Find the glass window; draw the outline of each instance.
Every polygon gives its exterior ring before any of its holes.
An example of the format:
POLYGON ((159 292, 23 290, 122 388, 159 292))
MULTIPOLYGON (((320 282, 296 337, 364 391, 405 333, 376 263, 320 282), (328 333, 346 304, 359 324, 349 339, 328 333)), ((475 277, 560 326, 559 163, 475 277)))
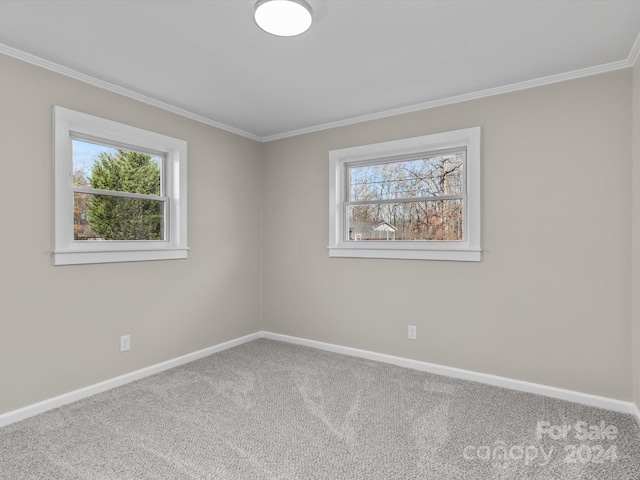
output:
POLYGON ((330 229, 329 255, 335 257, 354 257, 478 261, 481 257, 480 236, 480 127, 330 151, 330 229))
POLYGON ((438 241, 463 241, 464 200, 466 195, 464 177, 466 149, 452 152, 425 155, 420 158, 385 161, 381 163, 347 165, 348 191, 345 216, 348 222, 347 240, 438 241))
POLYGON ((164 163, 164 155, 134 151, 128 148, 105 145, 96 141, 72 138, 73 183, 74 201, 74 241, 97 240, 136 241, 166 240, 166 234, 164 226, 166 213, 162 171, 164 163))
POLYGON ((187 258, 186 164, 186 141, 59 107, 55 107, 55 235, 54 264, 59 265, 187 258))

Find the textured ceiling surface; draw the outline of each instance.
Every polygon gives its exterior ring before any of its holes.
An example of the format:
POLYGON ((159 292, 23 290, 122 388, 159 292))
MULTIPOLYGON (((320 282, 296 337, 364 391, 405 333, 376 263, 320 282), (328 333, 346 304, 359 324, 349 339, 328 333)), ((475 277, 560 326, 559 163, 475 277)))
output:
POLYGON ((623 61, 629 56, 640 31, 640 1, 519 0, 497 1, 308 0, 314 10, 314 24, 306 34, 289 38, 274 37, 260 30, 253 21, 253 0, 170 1, 5 1, 0 1, 0 43, 262 138, 343 120, 623 61))

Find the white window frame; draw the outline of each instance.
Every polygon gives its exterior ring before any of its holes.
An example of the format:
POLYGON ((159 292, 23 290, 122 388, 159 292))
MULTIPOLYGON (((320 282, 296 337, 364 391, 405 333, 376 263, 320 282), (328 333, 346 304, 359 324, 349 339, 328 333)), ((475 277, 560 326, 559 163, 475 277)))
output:
POLYGON ((61 107, 54 106, 54 248, 53 253, 54 265, 65 265, 160 260, 187 258, 188 251, 187 240, 187 142, 179 139, 61 107), (72 142, 73 136, 103 140, 106 144, 125 145, 145 151, 161 152, 165 158, 163 166, 164 191, 162 195, 167 198, 165 212, 165 240, 143 241, 75 241, 73 232, 74 222, 73 208, 74 204, 72 142))
POLYGON ((329 224, 329 245, 328 249, 330 257, 347 257, 466 261, 481 261, 481 127, 473 127, 464 129, 330 151, 329 224), (466 148, 465 178, 466 186, 463 219, 463 241, 379 241, 371 242, 347 240, 348 231, 345 204, 348 198, 348 178, 347 169, 349 165, 391 161, 395 158, 414 155, 419 156, 434 152, 466 148))

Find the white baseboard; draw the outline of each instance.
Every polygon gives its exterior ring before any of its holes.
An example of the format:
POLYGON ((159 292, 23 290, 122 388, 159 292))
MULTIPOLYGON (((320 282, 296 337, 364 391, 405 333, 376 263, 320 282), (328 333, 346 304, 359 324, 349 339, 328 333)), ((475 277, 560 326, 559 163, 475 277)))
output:
POLYGON ((114 388, 161 372, 205 357, 217 352, 225 350, 257 339, 261 337, 261 331, 251 334, 204 349, 154 365, 126 374, 58 396, 0 415, 0 428, 50 410, 114 388))
POLYGON ((265 338, 324 350, 356 357, 393 364, 404 367, 450 377, 473 381, 524 392, 537 394, 599 408, 634 415, 640 428, 640 411, 634 403, 568 390, 487 374, 414 360, 348 347, 269 332, 261 331, 232 340, 142 369, 18 409, 0 415, 0 428, 50 410, 143 378, 199 359, 224 350, 261 338, 265 338))
POLYGON ((524 392, 537 394, 590 406, 633 415, 635 409, 635 416, 640 419, 640 413, 633 403, 539 384, 503 377, 429 363, 353 348, 268 332, 262 332, 261 337, 315 348, 356 357, 393 364, 404 367, 450 377, 473 381, 524 392))

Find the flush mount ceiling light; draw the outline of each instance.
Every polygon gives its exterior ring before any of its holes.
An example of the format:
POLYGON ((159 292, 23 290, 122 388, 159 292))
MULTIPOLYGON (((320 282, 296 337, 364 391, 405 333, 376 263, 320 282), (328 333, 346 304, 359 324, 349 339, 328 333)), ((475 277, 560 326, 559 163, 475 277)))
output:
POLYGON ((309 4, 303 0, 258 0, 255 5, 254 18, 257 25, 263 30, 273 35, 286 37, 299 35, 305 32, 310 28, 312 21, 312 10, 309 4))

